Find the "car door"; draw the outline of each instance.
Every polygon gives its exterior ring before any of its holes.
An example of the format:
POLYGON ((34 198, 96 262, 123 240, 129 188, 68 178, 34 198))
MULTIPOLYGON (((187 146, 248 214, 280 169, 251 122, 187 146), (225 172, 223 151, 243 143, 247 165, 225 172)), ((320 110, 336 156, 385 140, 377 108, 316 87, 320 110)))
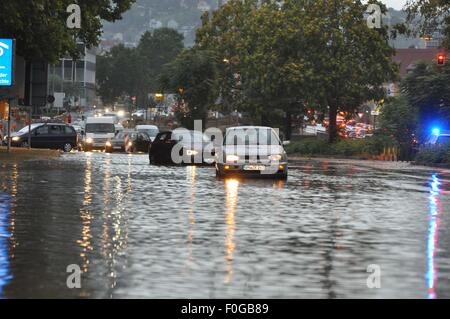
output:
POLYGON ((47 148, 55 149, 59 149, 63 147, 65 140, 65 134, 64 127, 61 125, 48 125, 49 129, 49 137, 48 144, 47 148))
POLYGON ((34 130, 34 134, 32 134, 31 142, 31 146, 34 148, 47 148, 49 138, 49 129, 48 125, 42 125, 34 130))
POLYGON ((151 147, 150 151, 152 156, 158 161, 166 161, 166 157, 165 153, 166 147, 166 141, 168 137, 170 140, 170 136, 169 132, 164 132, 158 134, 154 141, 151 145, 151 147))
POLYGON ((63 135, 64 137, 62 146, 64 146, 64 144, 69 143, 74 147, 76 147, 78 143, 78 134, 74 128, 70 126, 66 125, 65 125, 63 126, 62 127, 63 135))
POLYGON ((150 143, 150 139, 148 135, 145 133, 139 133, 138 136, 138 151, 143 152, 147 152, 149 148, 150 143))

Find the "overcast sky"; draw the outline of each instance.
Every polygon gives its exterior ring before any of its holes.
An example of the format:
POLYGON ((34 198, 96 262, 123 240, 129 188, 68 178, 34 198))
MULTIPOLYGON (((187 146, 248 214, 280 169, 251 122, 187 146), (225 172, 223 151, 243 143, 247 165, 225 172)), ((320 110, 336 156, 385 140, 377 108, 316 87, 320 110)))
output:
POLYGON ((382 0, 388 7, 392 7, 398 10, 402 9, 404 5, 406 2, 406 0, 382 0))

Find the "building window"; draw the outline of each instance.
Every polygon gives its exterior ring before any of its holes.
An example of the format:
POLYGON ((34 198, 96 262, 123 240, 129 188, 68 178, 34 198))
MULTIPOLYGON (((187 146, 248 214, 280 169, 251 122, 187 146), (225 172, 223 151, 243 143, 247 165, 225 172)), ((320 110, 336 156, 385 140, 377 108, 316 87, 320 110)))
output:
POLYGON ((72 71, 73 73, 72 66, 72 61, 70 60, 65 60, 63 61, 64 67, 64 80, 67 81, 72 81, 72 71))
POLYGON ((76 82, 84 82, 84 68, 85 64, 84 61, 77 61, 76 64, 76 82))

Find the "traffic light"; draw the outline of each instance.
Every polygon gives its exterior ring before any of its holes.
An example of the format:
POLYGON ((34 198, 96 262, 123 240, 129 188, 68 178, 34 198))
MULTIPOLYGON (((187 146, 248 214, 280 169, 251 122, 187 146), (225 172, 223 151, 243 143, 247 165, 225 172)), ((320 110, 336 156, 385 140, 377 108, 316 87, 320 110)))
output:
POLYGON ((446 56, 444 53, 439 53, 437 57, 438 66, 439 65, 443 65, 445 64, 446 56))

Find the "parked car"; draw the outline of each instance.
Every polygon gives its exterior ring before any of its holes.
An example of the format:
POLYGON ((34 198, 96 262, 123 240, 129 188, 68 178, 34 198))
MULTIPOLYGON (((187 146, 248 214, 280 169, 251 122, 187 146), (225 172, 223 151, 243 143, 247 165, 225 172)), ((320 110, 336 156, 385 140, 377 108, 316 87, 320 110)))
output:
POLYGON ((248 126, 244 127, 235 127, 227 129, 225 137, 222 146, 216 149, 216 175, 219 177, 238 176, 267 177, 286 179, 288 175, 288 161, 286 153, 282 145, 288 145, 288 142, 283 143, 280 139, 276 131, 269 127, 263 127, 248 126))
POLYGON ((437 145, 450 144, 450 131, 442 131, 439 129, 433 129, 432 133, 427 142, 426 143, 426 144, 431 145, 437 145))
POLYGON ((111 153, 116 151, 140 152, 146 153, 148 152, 151 141, 150 137, 146 133, 138 132, 119 132, 111 141, 107 142, 105 147, 105 151, 111 153))
POLYGON ((152 142, 153 142, 159 132, 159 128, 157 126, 153 125, 137 125, 135 129, 139 132, 146 133, 150 138, 152 142))
POLYGON ((150 164, 171 164, 200 165, 212 165, 214 162, 214 153, 213 144, 203 133, 196 131, 191 131, 184 129, 175 129, 177 130, 160 132, 156 137, 154 141, 150 144, 149 155, 150 164), (175 156, 172 156, 173 151, 175 156))
MULTIPOLYGON (((77 147, 78 143, 78 135, 74 128, 69 125, 58 123, 36 123, 31 125, 31 147, 34 148, 57 149, 61 149, 68 152, 77 147)), ((11 145, 14 147, 28 147, 29 135, 29 127, 27 126, 17 132, 12 134, 11 135, 11 145)))
POLYGON ((145 110, 140 109, 140 110, 135 111, 137 112, 132 113, 132 117, 136 118, 140 118, 140 119, 144 118, 145 114, 145 110))

